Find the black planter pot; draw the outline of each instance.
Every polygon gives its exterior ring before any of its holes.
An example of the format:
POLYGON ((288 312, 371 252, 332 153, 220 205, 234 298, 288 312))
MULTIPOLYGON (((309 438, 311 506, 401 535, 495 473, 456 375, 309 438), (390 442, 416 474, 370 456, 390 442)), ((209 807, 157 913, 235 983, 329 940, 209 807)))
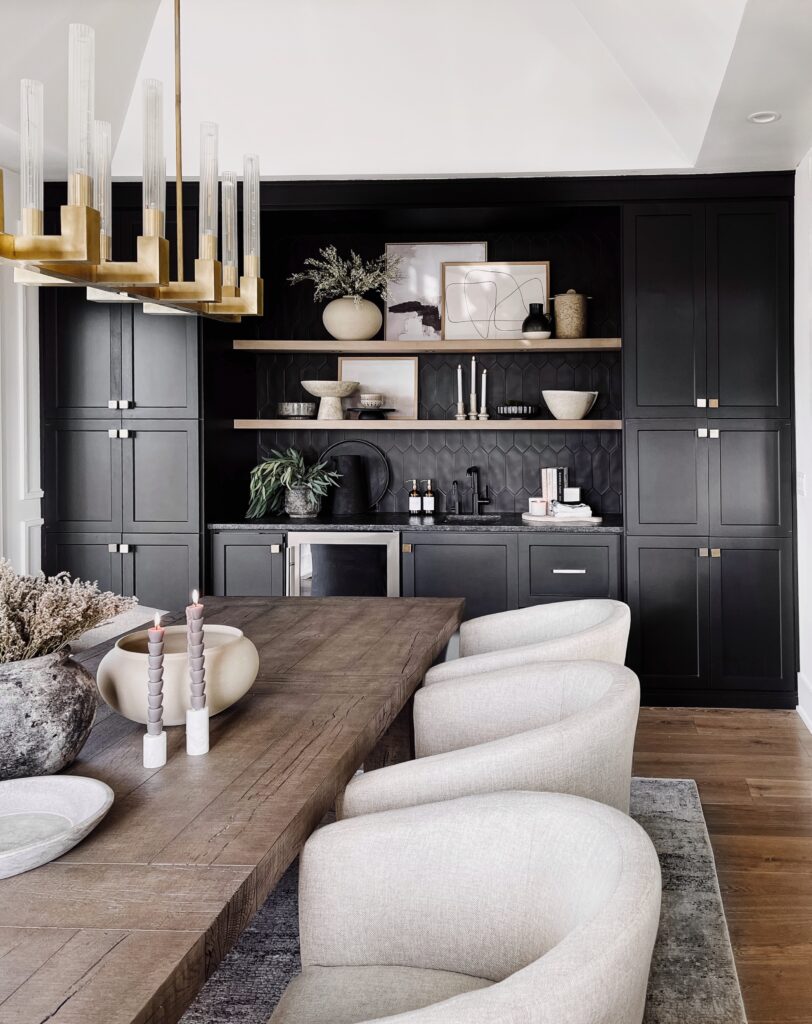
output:
POLYGON ((541 338, 550 337, 552 330, 552 319, 544 312, 542 304, 538 303, 529 303, 529 314, 522 324, 522 335, 526 338, 532 338, 536 337, 541 338))

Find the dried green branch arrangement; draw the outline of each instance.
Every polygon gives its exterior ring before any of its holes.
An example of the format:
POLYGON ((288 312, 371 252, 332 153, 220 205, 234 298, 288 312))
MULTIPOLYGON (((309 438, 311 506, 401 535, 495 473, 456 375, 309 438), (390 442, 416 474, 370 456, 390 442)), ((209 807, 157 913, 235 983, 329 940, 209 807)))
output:
POLYGON ((318 257, 311 257, 304 260, 305 271, 293 274, 287 280, 292 284, 309 281, 314 284, 314 298, 318 301, 341 297, 352 297, 358 302, 365 294, 375 293, 385 298, 389 284, 399 280, 401 257, 392 255, 389 259, 384 255, 365 262, 353 249, 346 260, 339 255, 335 246, 331 244, 321 249, 318 257))
POLYGON ((251 518, 261 517, 268 511, 277 512, 283 507, 285 491, 298 487, 306 487, 312 495, 321 498, 325 496, 331 487, 337 485, 341 474, 327 468, 327 463, 318 462, 308 467, 301 452, 291 447, 283 453, 273 450, 268 457, 251 471, 250 493, 251 499, 247 514, 251 518))
POLYGON ((52 577, 19 575, 8 560, 0 559, 0 663, 30 659, 59 651, 88 630, 135 606, 138 600, 99 591, 97 583, 73 580, 64 572, 52 577))

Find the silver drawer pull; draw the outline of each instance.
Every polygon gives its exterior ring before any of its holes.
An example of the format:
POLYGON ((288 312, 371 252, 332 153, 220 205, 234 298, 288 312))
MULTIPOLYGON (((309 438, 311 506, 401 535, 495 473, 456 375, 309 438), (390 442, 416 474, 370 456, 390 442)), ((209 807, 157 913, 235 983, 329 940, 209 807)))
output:
POLYGON ((554 574, 586 574, 588 570, 584 569, 569 568, 567 569, 553 569, 552 572, 554 574))

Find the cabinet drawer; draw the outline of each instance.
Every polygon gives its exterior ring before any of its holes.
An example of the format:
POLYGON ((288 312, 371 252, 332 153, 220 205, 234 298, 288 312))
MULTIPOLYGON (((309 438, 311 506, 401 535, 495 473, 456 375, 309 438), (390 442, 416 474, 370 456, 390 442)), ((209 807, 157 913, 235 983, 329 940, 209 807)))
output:
POLYGON ((532 537, 520 537, 520 602, 521 606, 571 599, 598 598, 615 598, 619 596, 619 538, 614 536, 605 538, 561 536, 555 538, 549 537, 543 540, 532 537))

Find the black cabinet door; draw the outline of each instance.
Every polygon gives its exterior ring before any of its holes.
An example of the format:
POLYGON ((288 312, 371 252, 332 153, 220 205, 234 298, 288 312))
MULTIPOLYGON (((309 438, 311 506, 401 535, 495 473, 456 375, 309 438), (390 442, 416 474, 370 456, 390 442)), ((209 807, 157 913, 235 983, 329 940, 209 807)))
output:
POLYGON ((196 421, 136 420, 124 419, 121 426, 126 435, 121 441, 123 458, 123 531, 140 531, 160 533, 197 532, 200 523, 199 466, 199 428, 196 421))
POLYGON ((59 532, 120 532, 122 528, 121 483, 122 479, 121 442, 118 436, 119 419, 82 419, 47 422, 43 429, 43 459, 45 470, 44 516, 47 528, 59 532))
POLYGON ((42 407, 45 418, 83 417, 88 418, 108 418, 116 413, 110 408, 111 401, 115 409, 121 394, 121 309, 113 305, 87 302, 84 289, 44 288, 41 300, 41 329, 42 407))
POLYGON ((136 596, 142 604, 163 610, 174 611, 183 609, 189 602, 192 589, 202 590, 200 575, 200 541, 198 536, 178 534, 135 534, 124 532, 122 539, 123 592, 128 595, 136 596))
POLYGON ((620 598, 620 536, 609 534, 602 537, 597 529, 594 536, 554 535, 541 536, 524 534, 518 535, 519 577, 519 607, 573 599, 598 598, 620 598))
POLYGON ((728 536, 767 537, 791 536, 792 530, 792 440, 790 423, 771 420, 725 420, 710 428, 709 447, 710 532, 728 536))
POLYGON ((486 534, 404 532, 402 536, 402 595, 409 597, 465 597, 465 619, 518 608, 517 566, 518 562, 516 536, 496 533, 486 534))
POLYGON ((794 608, 793 603, 793 549, 791 540, 781 539, 767 540, 744 538, 711 537, 711 657, 713 686, 724 690, 793 691, 796 685, 794 608))
POLYGON ((645 686, 671 690, 703 690, 709 686, 709 543, 707 538, 628 538, 626 542, 626 587, 632 618, 629 652, 629 662, 645 686))
POLYGON ((57 533, 46 531, 44 541, 44 570, 49 576, 65 570, 74 578, 98 582, 100 588, 105 591, 111 591, 118 594, 122 592, 122 555, 117 551, 122 536, 116 533, 96 534, 70 533, 57 533))
POLYGON ((626 528, 628 534, 649 535, 706 535, 709 531, 708 475, 708 428, 703 424, 688 420, 651 420, 627 422, 624 431, 626 458, 626 528))
POLYGON ((791 357, 789 239, 789 211, 786 203, 778 202, 711 204, 707 212, 708 392, 710 417, 788 417, 791 411, 791 357), (711 399, 718 399, 718 409, 712 406, 711 399))
POLYGON ((623 331, 625 378, 624 405, 626 417, 683 416, 696 414, 698 399, 706 398, 705 249, 705 213, 702 204, 628 205, 624 213, 624 324, 623 331))
POLYGON ((122 346, 122 398, 128 402, 124 415, 128 418, 196 418, 198 414, 198 379, 197 322, 195 318, 178 318, 145 314, 140 308, 129 307, 123 321, 122 346))
POLYGON ((283 534, 260 530, 256 531, 215 531, 212 536, 213 593, 217 596, 271 596, 275 597, 284 596, 285 559, 283 534))

